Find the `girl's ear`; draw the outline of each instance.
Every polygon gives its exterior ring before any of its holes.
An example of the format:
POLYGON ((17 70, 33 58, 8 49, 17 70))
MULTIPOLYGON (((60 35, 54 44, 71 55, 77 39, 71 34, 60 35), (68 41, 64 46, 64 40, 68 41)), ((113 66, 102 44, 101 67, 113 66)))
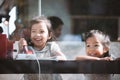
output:
POLYGON ((109 51, 109 48, 108 47, 104 47, 103 50, 104 54, 105 53, 109 51))
POLYGON ((50 40, 52 37, 52 32, 50 32, 48 36, 48 40, 50 40))

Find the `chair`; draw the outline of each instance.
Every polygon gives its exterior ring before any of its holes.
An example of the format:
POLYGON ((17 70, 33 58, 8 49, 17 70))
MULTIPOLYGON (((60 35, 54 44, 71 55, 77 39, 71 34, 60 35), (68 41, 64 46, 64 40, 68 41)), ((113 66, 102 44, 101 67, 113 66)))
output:
POLYGON ((0 59, 6 59, 7 57, 7 39, 5 34, 0 34, 0 59))

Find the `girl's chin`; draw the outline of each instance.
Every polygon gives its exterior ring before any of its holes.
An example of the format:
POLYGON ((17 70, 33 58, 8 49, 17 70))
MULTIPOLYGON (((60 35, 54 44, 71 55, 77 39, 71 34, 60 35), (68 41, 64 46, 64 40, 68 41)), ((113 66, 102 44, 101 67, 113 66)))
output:
POLYGON ((41 46, 41 43, 34 43, 34 45, 39 46, 41 46))
POLYGON ((90 55, 88 56, 95 57, 99 57, 95 55, 90 55))
POLYGON ((39 41, 35 41, 34 44, 41 44, 43 42, 39 41))

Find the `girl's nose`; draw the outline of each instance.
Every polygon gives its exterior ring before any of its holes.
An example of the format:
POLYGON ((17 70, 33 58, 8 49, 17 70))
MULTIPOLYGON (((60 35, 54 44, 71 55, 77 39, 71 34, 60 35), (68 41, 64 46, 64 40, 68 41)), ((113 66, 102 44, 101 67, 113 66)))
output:
POLYGON ((92 46, 88 48, 91 50, 95 50, 95 48, 96 47, 92 46))
POLYGON ((92 53, 96 50, 95 49, 91 47, 91 48, 88 49, 90 53, 92 53))
POLYGON ((37 36, 41 36, 41 34, 37 33, 36 34, 37 36))

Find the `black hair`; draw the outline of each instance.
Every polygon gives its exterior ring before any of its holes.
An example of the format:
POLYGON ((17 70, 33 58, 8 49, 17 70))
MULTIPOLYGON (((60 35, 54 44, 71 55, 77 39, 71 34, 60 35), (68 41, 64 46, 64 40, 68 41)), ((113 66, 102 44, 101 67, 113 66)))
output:
MULTIPOLYGON (((99 37, 100 40, 103 46, 109 49, 110 45, 110 40, 109 36, 102 32, 103 31, 95 30, 90 30, 90 31, 86 33, 85 37, 85 41, 90 37, 94 36, 99 37)), ((105 53, 105 55, 104 53, 102 57, 109 57, 110 55, 109 56, 109 51, 105 53)))
POLYGON ((54 30, 60 26, 58 25, 64 25, 63 21, 58 17, 56 16, 51 16, 47 18, 50 20, 52 27, 53 31, 54 30))

